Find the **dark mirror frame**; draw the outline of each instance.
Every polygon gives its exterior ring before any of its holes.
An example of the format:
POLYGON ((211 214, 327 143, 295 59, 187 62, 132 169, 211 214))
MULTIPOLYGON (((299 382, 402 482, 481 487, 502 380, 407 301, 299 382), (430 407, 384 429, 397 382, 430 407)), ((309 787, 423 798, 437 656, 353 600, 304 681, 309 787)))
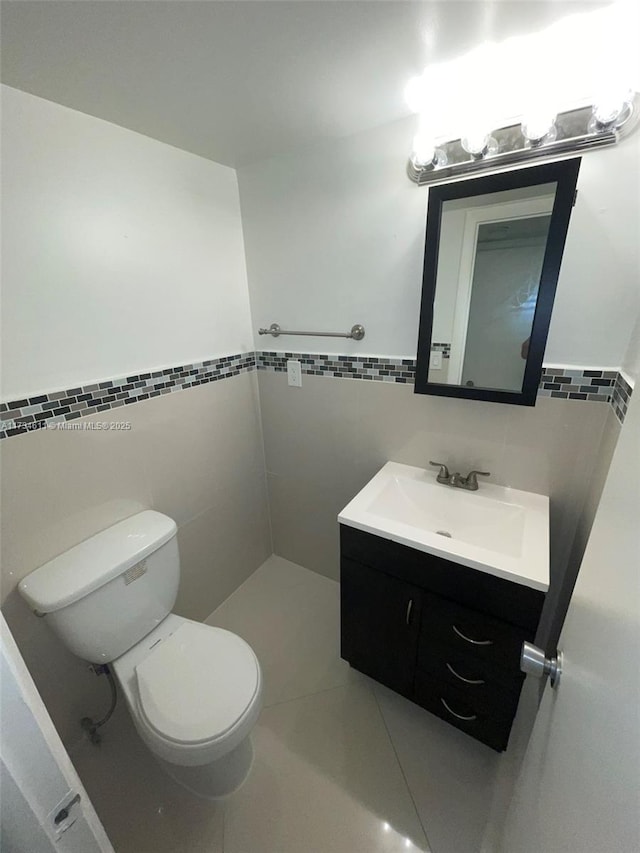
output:
POLYGON ((423 279, 414 393, 532 406, 535 405, 554 300, 572 207, 574 203, 581 157, 543 165, 515 170, 480 178, 429 187, 423 279), (444 202, 520 188, 558 182, 550 223, 522 388, 521 392, 429 382, 429 371, 442 209, 444 202))

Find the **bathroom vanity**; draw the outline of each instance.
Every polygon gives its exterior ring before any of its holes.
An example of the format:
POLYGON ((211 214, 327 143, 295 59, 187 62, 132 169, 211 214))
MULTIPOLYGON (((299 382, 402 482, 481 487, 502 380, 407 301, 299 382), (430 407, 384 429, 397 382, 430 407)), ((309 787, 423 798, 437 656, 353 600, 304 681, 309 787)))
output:
POLYGON ((534 639, 548 583, 548 498, 485 484, 477 494, 458 494, 452 489, 435 484, 433 472, 389 462, 339 515, 341 551, 341 655, 353 666, 498 751, 506 749, 524 677, 518 665, 523 641, 534 639))

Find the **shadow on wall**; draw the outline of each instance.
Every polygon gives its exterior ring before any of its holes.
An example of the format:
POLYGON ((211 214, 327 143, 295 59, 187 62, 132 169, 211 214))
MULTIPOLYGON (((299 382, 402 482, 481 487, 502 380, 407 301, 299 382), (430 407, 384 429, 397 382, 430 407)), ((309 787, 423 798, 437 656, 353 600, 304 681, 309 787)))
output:
POLYGON ((561 578, 551 586, 542 615, 536 642, 550 654, 555 654, 566 614, 581 565, 584 554, 618 439, 621 427, 613 412, 609 411, 601 436, 599 444, 593 455, 592 464, 584 493, 583 501, 578 514, 574 536, 567 551, 567 543, 558 543, 565 546, 560 553, 566 554, 566 562, 561 578))
POLYGON ((97 682, 101 681, 88 669, 90 664, 72 655, 41 618, 36 617, 29 609, 15 588, 8 596, 2 608, 3 613, 18 647, 58 732, 66 747, 70 749, 84 737, 79 723, 83 716, 102 716, 109 698, 108 686, 97 682))

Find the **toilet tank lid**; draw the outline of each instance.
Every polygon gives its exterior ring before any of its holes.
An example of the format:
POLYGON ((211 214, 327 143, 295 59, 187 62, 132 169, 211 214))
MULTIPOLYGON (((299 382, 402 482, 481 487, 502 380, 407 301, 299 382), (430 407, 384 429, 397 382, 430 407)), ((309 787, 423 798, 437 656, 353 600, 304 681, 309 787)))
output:
POLYGON ((175 536, 177 529, 176 522, 167 516, 152 510, 147 510, 132 516, 98 533, 51 560, 25 577, 19 584, 19 592, 32 608, 43 614, 58 610, 79 600, 137 564, 175 536))

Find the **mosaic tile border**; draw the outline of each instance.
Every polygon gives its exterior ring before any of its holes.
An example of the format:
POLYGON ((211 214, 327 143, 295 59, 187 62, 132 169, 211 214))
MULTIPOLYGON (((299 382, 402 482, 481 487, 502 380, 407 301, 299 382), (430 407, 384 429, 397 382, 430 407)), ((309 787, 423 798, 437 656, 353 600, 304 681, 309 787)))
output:
POLYGON ((451 344, 449 343, 444 343, 432 342, 430 348, 431 352, 441 352, 444 359, 445 358, 450 358, 451 344))
MULTIPOLYGON (((291 352, 257 351, 256 356, 257 369, 285 372, 287 359, 300 360, 304 374, 329 376, 406 384, 415 380, 416 359, 396 359, 354 355, 332 355, 291 352)), ((543 371, 537 395, 561 399, 568 399, 591 402, 603 402, 611 405, 621 424, 624 420, 632 388, 618 371, 548 366, 543 366, 543 371)))
POLYGON ((539 396, 549 396, 553 398, 609 403, 621 425, 624 421, 633 388, 619 371, 611 370, 584 369, 552 366, 543 366, 543 374, 538 392, 539 396))
MULTIPOLYGON (((302 374, 409 384, 415 379, 416 360, 370 356, 317 354, 294 352, 259 351, 232 355, 48 393, 0 404, 0 439, 128 405, 162 395, 233 377, 256 369, 285 372, 288 358, 301 361, 302 374)), ((553 398, 592 402, 609 403, 622 425, 633 388, 619 371, 544 366, 538 395, 553 398)))
POLYGON ((205 384, 230 378, 255 369, 256 361, 254 352, 231 355, 101 382, 16 400, 0 404, 0 439, 45 427, 50 424, 64 422, 205 384))
POLYGON ((622 374, 618 373, 612 393, 611 400, 612 407, 621 424, 623 423, 627 413, 628 405, 633 389, 622 374))
POLYGON ((618 371, 596 370, 573 368, 565 368, 550 366, 543 366, 543 372, 538 392, 539 396, 549 396, 555 398, 599 402, 611 402, 612 395, 616 380, 619 375, 618 371))
POLYGON ((290 358, 300 361, 303 374, 378 381, 394 382, 404 384, 414 381, 416 364, 415 359, 397 359, 382 357, 351 355, 335 355, 287 352, 257 351, 256 356, 256 365, 259 370, 269 370, 277 372, 286 372, 286 363, 290 358))

